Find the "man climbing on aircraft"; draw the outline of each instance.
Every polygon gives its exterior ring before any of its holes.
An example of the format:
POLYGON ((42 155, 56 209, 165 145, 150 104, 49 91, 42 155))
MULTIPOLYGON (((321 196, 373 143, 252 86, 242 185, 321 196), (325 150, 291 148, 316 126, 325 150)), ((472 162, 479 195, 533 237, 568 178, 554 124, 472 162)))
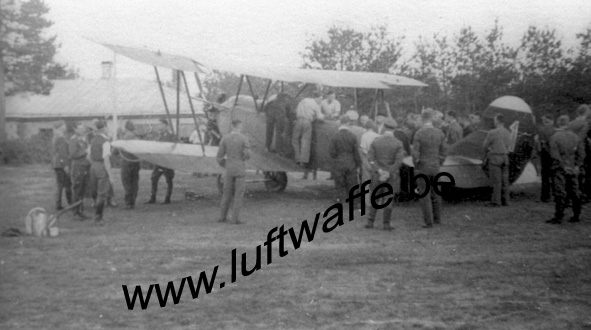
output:
POLYGON ((292 140, 292 145, 294 149, 296 162, 302 166, 308 163, 310 159, 312 135, 312 122, 315 120, 323 120, 324 116, 321 111, 320 106, 322 99, 322 95, 318 92, 314 92, 313 98, 305 98, 301 101, 299 103, 296 109, 297 119, 294 125, 292 140))

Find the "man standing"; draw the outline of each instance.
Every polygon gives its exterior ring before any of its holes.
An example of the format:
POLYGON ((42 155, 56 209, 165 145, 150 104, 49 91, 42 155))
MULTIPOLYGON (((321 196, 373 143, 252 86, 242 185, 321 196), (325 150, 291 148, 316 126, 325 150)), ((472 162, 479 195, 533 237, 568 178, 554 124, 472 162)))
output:
MULTIPOLYGON (((153 204, 156 202, 156 198, 158 187, 159 180, 162 175, 165 177, 167 185, 167 192, 163 204, 171 204, 171 196, 173 188, 173 181, 175 174, 174 170, 155 165, 154 169, 151 176, 151 196, 147 203, 148 204, 153 204)), ((158 134, 157 141, 166 142, 177 142, 176 136, 170 132, 169 124, 167 120, 163 118, 159 120, 159 130, 158 134)))
POLYGON ((54 135, 52 143, 52 148, 53 156, 51 164, 56 174, 57 189, 56 202, 56 210, 62 210, 62 192, 64 189, 68 205, 71 204, 72 200, 71 179, 70 181, 69 171, 70 163, 68 152, 68 142, 65 137, 66 127, 66 123, 63 121, 59 121, 55 126, 54 135))
POLYGON ((279 93, 275 99, 267 105, 265 106, 266 118, 266 149, 271 152, 276 152, 282 155, 288 154, 288 147, 286 146, 287 130, 287 125, 289 125, 288 114, 291 110, 291 97, 286 93, 279 93), (273 149, 273 141, 275 142, 273 149))
POLYGON ((372 172, 372 168, 369 163, 368 156, 371 145, 380 134, 375 132, 376 126, 372 120, 368 120, 365 126, 366 132, 362 135, 360 145, 360 154, 362 163, 361 167, 362 177, 362 182, 364 182, 371 179, 372 172))
POLYGON ((111 175, 111 165, 110 161, 111 151, 111 146, 110 139, 105 132, 106 123, 102 120, 101 120, 96 123, 96 131, 90 145, 90 157, 92 161, 91 169, 90 169, 92 181, 97 193, 97 198, 95 204, 95 222, 101 222, 103 219, 103 211, 111 190, 112 188, 110 179, 111 175))
POLYGON ((554 122, 554 117, 550 114, 544 114, 542 117, 542 127, 539 128, 537 138, 537 147, 540 161, 541 191, 541 202, 546 203, 550 201, 552 189, 552 165, 553 161, 551 156, 550 147, 550 138, 555 133, 554 122))
POLYGON ((558 127, 550 139, 550 150, 553 161, 552 169, 553 169, 554 194, 555 202, 555 213, 554 217, 546 222, 552 224, 560 224, 563 218, 566 201, 569 198, 572 204, 573 215, 569 222, 576 222, 580 221, 581 205, 578 183, 578 177, 581 163, 584 158, 584 153, 583 146, 580 142, 578 136, 573 132, 567 129, 569 122, 568 116, 564 115, 559 117, 557 122, 558 127))
POLYGON ((314 92, 314 98, 305 98, 301 101, 299 103, 296 109, 297 116, 297 120, 294 125, 292 140, 292 144, 294 149, 296 162, 303 166, 303 165, 308 163, 310 159, 312 135, 312 122, 315 120, 323 120, 324 118, 319 105, 322 99, 320 92, 314 92))
POLYGON ((343 201, 347 198, 349 191, 357 182, 357 170, 361 165, 361 161, 358 148, 357 140, 354 134, 349 131, 350 118, 344 114, 340 119, 340 126, 337 133, 334 135, 329 144, 329 153, 334 162, 334 167, 333 174, 337 190, 339 190, 337 202, 343 201))
POLYGON ((446 120, 448 124, 448 129, 446 135, 446 141, 448 145, 452 145, 458 142, 463 136, 463 129, 461 125, 457 122, 457 116, 455 111, 448 111, 446 116, 446 120))
MULTIPOLYGON (((372 181, 371 183, 372 191, 380 184, 387 183, 392 187, 393 194, 397 194, 400 190, 400 183, 399 170, 404 154, 403 144, 395 137, 393 132, 397 125, 396 121, 390 117, 384 121, 384 133, 372 143, 368 156, 369 161, 373 168, 372 181)), ((381 205, 388 204, 384 209, 383 218, 384 230, 392 230, 390 220, 393 209, 393 198, 389 198, 389 200, 384 197, 377 202, 381 205)), ((365 228, 373 228, 375 218, 378 210, 372 207, 369 209, 368 222, 365 228)), ((387 192, 385 188, 381 188, 379 192, 373 192, 377 195, 387 192)))
POLYGON ((320 104, 321 110, 325 118, 329 120, 336 120, 340 118, 341 112, 341 106, 340 101, 336 100, 336 96, 335 91, 331 89, 328 91, 327 96, 320 104))
POLYGON ((463 135, 465 137, 469 135, 474 132, 478 131, 480 128, 481 119, 480 114, 472 114, 468 117, 470 118, 470 122, 468 126, 464 128, 463 135))
POLYGON ((579 137, 579 141, 585 138, 588 128, 587 116, 591 116, 591 109, 585 104, 583 104, 578 107, 576 111, 577 115, 577 118, 573 120, 567 125, 567 129, 575 133, 579 137))
POLYGON ((492 183, 493 189, 492 202, 487 206, 508 206, 509 198, 509 165, 508 152, 511 141, 510 132, 504 126, 504 116, 498 113, 494 118, 494 124, 496 128, 488 132, 488 134, 483 144, 484 149, 487 156, 488 170, 492 183))
MULTIPOLYGON (((426 175, 429 179, 429 184, 423 180, 418 180, 419 190, 421 194, 427 189, 430 182, 435 182, 434 178, 439 172, 440 166, 445 159, 445 137, 442 131, 433 125, 433 110, 429 108, 423 111, 422 116, 423 126, 416 132, 412 147, 412 152, 413 162, 415 166, 415 172, 426 175)), ((437 193, 433 191, 435 187, 430 186, 428 194, 421 199, 421 206, 425 224, 422 228, 431 228, 433 222, 438 225, 441 221, 441 196, 437 193)))
POLYGON ((226 222, 229 209, 231 204, 233 209, 232 220, 237 224, 243 223, 240 218, 240 210, 242 206, 243 198, 245 187, 246 160, 250 159, 250 144, 248 138, 241 134, 242 123, 239 119, 232 122, 232 131, 228 134, 222 137, 217 155, 217 160, 220 165, 226 169, 221 206, 221 210, 219 222, 226 222))
MULTIPOLYGON (((90 162, 87 157, 88 143, 86 137, 87 132, 86 127, 81 121, 75 125, 75 134, 71 137, 68 148, 69 158, 71 162, 71 170, 72 190, 73 194, 72 199, 72 203, 75 203, 84 199, 89 180, 90 166, 90 162)), ((81 204, 73 208, 75 219, 82 220, 88 219, 89 217, 83 213, 83 203, 79 203, 81 204)))
MULTIPOLYGON (((126 209, 131 209, 135 208, 135 203, 137 196, 139 180, 140 160, 135 155, 120 149, 121 159, 121 178, 123 187, 125 191, 125 204, 126 209)), ((121 139, 124 140, 134 140, 139 138, 134 134, 135 128, 132 121, 128 120, 125 124, 124 130, 121 139)))

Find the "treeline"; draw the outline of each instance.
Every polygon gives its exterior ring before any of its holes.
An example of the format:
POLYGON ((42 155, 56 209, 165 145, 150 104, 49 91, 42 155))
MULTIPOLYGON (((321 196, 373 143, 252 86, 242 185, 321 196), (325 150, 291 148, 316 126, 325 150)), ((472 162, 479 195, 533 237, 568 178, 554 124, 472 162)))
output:
MULTIPOLYGON (((578 45, 566 48, 555 29, 541 29, 531 25, 524 33, 518 46, 507 45, 503 40, 503 30, 496 21, 493 28, 481 35, 468 26, 449 37, 437 34, 429 38, 423 37, 413 43, 413 49, 403 49, 404 36, 391 37, 385 26, 378 26, 367 32, 360 32, 349 28, 331 27, 326 37, 312 40, 303 53, 304 67, 340 70, 386 72, 414 78, 428 84, 430 87, 418 88, 399 87, 385 94, 386 101, 398 112, 418 111, 423 107, 432 107, 443 110, 455 110, 463 114, 481 111, 496 98, 505 95, 515 95, 525 100, 536 112, 571 113, 580 103, 591 103, 591 24, 587 29, 576 34, 578 45)), ((375 95, 375 91, 359 90, 360 112, 369 113, 375 95)), ((340 94, 353 98, 353 91, 341 89, 340 94)))

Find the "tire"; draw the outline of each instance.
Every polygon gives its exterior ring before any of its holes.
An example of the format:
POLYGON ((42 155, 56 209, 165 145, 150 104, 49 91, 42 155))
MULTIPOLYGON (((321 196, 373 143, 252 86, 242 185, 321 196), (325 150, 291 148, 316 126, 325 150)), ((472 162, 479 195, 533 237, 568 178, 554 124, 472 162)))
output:
POLYGON ((280 192, 284 191, 286 187, 288 182, 288 178, 286 172, 264 172, 265 180, 266 178, 265 185, 266 189, 270 192, 280 192))

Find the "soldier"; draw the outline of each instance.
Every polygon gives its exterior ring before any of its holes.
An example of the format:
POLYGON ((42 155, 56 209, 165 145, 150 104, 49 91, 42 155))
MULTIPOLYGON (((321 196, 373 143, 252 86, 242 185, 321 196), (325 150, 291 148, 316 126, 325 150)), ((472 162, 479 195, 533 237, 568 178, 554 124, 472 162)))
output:
MULTIPOLYGON (((150 199, 145 203, 149 204, 153 204, 156 202, 156 198, 158 187, 158 183, 161 176, 164 175, 167 185, 167 192, 163 204, 170 204, 173 187, 173 181, 175 174, 174 170, 155 165, 154 169, 151 176, 151 195, 150 199)), ((170 132, 169 122, 165 119, 159 119, 159 130, 158 134, 157 141, 168 142, 177 142, 176 136, 170 132)))
POLYGON ((64 189, 68 205, 72 203, 72 197, 71 182, 69 172, 70 162, 68 152, 68 142, 65 137, 66 127, 66 123, 63 121, 59 121, 55 126, 54 136, 52 143, 52 148, 53 156, 51 164, 56 174, 57 189, 56 202, 56 210, 61 210, 63 209, 61 201, 62 199, 62 192, 64 189))
POLYGON ((541 186, 541 196, 540 201, 546 203, 550 201, 552 189, 552 164, 553 162, 550 151, 550 138, 555 133, 554 122, 554 117, 550 114, 544 114, 542 117, 542 127, 539 128, 537 138, 537 147, 539 155, 541 169, 540 173, 542 185, 541 186))
MULTIPOLYGON (((136 156, 123 150, 120 150, 121 158, 121 178, 123 187, 125 191, 125 205, 126 209, 131 209, 135 208, 135 203, 137 196, 139 179, 140 161, 136 156)), ((135 128, 132 121, 128 120, 125 124, 124 130, 121 139, 124 140, 133 140, 138 138, 135 134, 135 128)))
POLYGON ((355 135, 349 130, 350 120, 348 116, 344 115, 340 117, 340 126, 337 133, 334 135, 329 144, 329 153, 331 158, 335 160, 333 172, 336 188, 340 191, 338 195, 341 195, 337 199, 337 203, 345 200, 348 195, 349 191, 357 182, 357 170, 361 165, 361 161, 359 153, 357 139, 355 135))
POLYGON ((580 142, 578 137, 574 132, 567 130, 569 122, 568 116, 564 115, 559 117, 557 122, 558 127, 550 139, 550 150, 553 161, 553 175, 555 206, 555 213, 554 217, 546 222, 552 224, 560 224, 563 218, 566 205, 566 199, 569 198, 572 204, 573 214, 569 222, 576 222, 580 221, 581 205, 578 183, 578 176, 581 164, 584 157, 584 151, 583 146, 580 142))
POLYGON ((320 103, 321 110, 325 118, 329 120, 338 120, 341 115, 341 106, 340 102, 335 99, 336 95, 335 91, 331 89, 328 92, 325 99, 320 103))
POLYGON ((271 152, 276 152, 282 155, 287 155, 289 146, 286 145, 287 139, 287 125, 289 125, 289 121, 287 115, 291 110, 291 97, 286 93, 279 93, 276 99, 265 106, 266 118, 266 149, 271 152), (272 148, 273 140, 275 141, 274 148, 272 148))
MULTIPOLYGON (((392 188, 393 194, 399 193, 400 189, 399 169, 403 159, 404 151, 402 143, 394 136, 394 130, 397 126, 396 120, 389 118, 384 121, 384 133, 372 143, 368 156, 369 161, 373 168, 373 172, 371 185, 373 191, 379 184, 388 183, 392 188)), ((387 201, 385 197, 380 199, 379 204, 382 205, 386 204, 383 215, 384 230, 392 230, 390 223, 390 219, 393 209, 393 198, 389 198, 387 201)), ((368 228, 373 228, 375 218, 378 210, 371 206, 369 211, 368 222, 365 227, 368 228)), ((374 192, 376 195, 387 192, 386 188, 381 188, 379 192, 374 192)))
POLYGON ((110 161, 111 151, 111 146, 110 139, 106 134, 105 130, 106 124, 103 120, 99 120, 96 124, 96 131, 90 145, 90 156, 92 163, 90 170, 91 174, 91 179, 96 190, 97 194, 97 198, 95 202, 95 222, 100 223, 103 219, 103 211, 108 198, 112 189, 110 178, 111 176, 111 165, 110 161))
POLYGON ((242 127, 242 123, 239 119, 232 122, 232 131, 228 134, 223 136, 217 154, 217 162, 226 169, 221 206, 221 213, 218 222, 226 222, 229 209, 231 205, 233 209, 232 220, 237 224, 242 224, 240 217, 240 210, 242 205, 245 188, 245 180, 246 166, 245 161, 250 158, 250 144, 248 138, 241 133, 242 127))
POLYGON ((464 128, 463 135, 465 137, 476 131, 480 130, 481 120, 480 114, 474 113, 476 114, 470 114, 469 119, 470 121, 468 125, 464 128))
POLYGON ((494 118, 495 129, 489 131, 483 145, 487 159, 488 172, 492 182, 493 190, 492 201, 488 205, 493 207, 502 205, 508 207, 509 199, 509 165, 508 152, 511 141, 510 132, 504 126, 504 116, 498 113, 494 118))
MULTIPOLYGON (((419 191, 423 193, 433 179, 439 172, 440 166, 445 159, 445 136, 441 130, 433 126, 433 110, 429 108, 423 111, 422 116, 423 126, 416 132, 412 148, 412 155, 416 173, 425 174, 429 179, 429 183, 418 179, 419 191)), ((425 224, 422 228, 431 228, 433 223, 438 224, 441 222, 441 196, 437 193, 433 191, 433 187, 430 187, 428 194, 421 199, 421 206, 425 224)))
POLYGON ((463 130, 462 126, 458 123, 457 119, 457 115, 455 111, 448 111, 446 115, 446 121, 448 124, 448 129, 446 135, 446 141, 448 145, 452 145, 458 142, 463 136, 463 130))
POLYGON ((312 136, 312 122, 315 120, 323 120, 324 118, 319 105, 322 99, 322 95, 318 92, 314 92, 314 98, 305 98, 301 101, 299 103, 296 109, 297 116, 297 120, 294 125, 292 140, 292 144, 294 149, 296 162, 303 166, 303 165, 308 163, 310 159, 312 136))
MULTIPOLYGON (((69 158, 71 162, 72 200, 73 203, 83 200, 85 195, 89 180, 90 166, 90 162, 87 158, 88 143, 86 139, 87 128, 81 121, 75 125, 75 134, 71 137, 68 148, 69 158)), ((83 213, 83 202, 81 204, 73 208, 75 219, 82 220, 88 219, 89 217, 83 213)))

